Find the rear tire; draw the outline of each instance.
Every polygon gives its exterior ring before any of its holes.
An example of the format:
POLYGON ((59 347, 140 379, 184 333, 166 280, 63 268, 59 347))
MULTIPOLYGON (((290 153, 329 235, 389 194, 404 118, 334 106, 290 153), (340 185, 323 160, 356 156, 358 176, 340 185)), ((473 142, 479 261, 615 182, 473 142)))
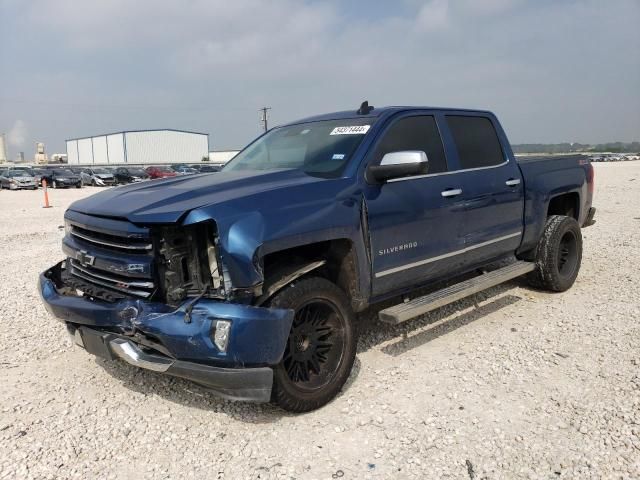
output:
POLYGON ((572 286, 576 279, 580 268, 582 255, 582 239, 580 227, 575 218, 559 215, 555 215, 548 218, 542 235, 535 250, 535 257, 536 269, 528 275, 528 281, 532 286, 556 292, 562 292, 567 290, 572 286))
POLYGON ((337 395, 348 378, 355 359, 357 340, 355 317, 345 293, 330 281, 319 277, 308 277, 300 280, 280 291, 270 302, 270 307, 277 308, 294 309, 295 316, 282 360, 274 369, 274 382, 271 400, 285 410, 295 412, 305 412, 316 409, 328 403, 337 395))

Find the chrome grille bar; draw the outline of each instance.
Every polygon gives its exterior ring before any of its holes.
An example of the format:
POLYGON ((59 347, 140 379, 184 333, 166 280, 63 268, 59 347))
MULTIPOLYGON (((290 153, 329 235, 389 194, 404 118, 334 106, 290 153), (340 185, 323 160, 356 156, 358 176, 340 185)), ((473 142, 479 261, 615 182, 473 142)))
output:
POLYGON ((72 259, 71 262, 73 267, 87 274, 100 279, 104 280, 118 283, 127 286, 127 288, 132 287, 130 286, 141 288, 154 288, 154 282, 135 281, 123 280, 111 278, 80 267, 75 260, 72 259))
POLYGON ((102 274, 98 274, 86 267, 80 266, 77 261, 70 258, 71 274, 75 276, 91 283, 132 295, 140 296, 146 298, 152 294, 155 287, 153 282, 123 280, 118 278, 113 278, 102 274), (139 289, 150 289, 149 291, 139 289))
POLYGON ((138 251, 142 250, 147 251, 151 251, 154 246, 150 243, 145 243, 137 244, 125 243, 126 239, 123 237, 123 243, 103 239, 89 236, 89 235, 76 231, 75 227, 72 226, 71 235, 91 243, 98 244, 96 245, 123 249, 131 251, 138 251))

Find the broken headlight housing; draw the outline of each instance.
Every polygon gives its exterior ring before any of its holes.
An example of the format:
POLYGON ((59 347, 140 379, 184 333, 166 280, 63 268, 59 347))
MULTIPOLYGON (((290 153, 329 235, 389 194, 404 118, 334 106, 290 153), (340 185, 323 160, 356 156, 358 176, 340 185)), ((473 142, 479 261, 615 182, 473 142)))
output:
POLYGON ((167 303, 175 305, 192 296, 200 296, 212 298, 225 298, 227 293, 222 273, 222 265, 217 244, 217 236, 214 222, 203 222, 183 227, 173 226, 160 228, 157 236, 158 270, 164 296, 167 303))

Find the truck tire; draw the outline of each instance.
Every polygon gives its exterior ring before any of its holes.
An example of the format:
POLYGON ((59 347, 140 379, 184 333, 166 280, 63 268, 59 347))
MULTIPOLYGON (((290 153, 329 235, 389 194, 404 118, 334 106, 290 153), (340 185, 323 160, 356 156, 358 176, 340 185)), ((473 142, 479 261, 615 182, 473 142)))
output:
POLYGON ((535 250, 535 257, 536 269, 528 275, 528 281, 532 286, 556 292, 562 292, 568 290, 574 283, 580 269, 582 254, 582 239, 580 227, 575 218, 559 215, 555 215, 548 218, 542 235, 535 250))
POLYGON ((306 412, 319 408, 333 399, 341 389, 349 376, 355 359, 357 340, 355 317, 345 293, 330 281, 320 277, 306 277, 282 289, 269 303, 272 308, 294 309, 295 315, 283 357, 280 363, 274 367, 274 382, 271 400, 285 410, 295 412, 306 412))

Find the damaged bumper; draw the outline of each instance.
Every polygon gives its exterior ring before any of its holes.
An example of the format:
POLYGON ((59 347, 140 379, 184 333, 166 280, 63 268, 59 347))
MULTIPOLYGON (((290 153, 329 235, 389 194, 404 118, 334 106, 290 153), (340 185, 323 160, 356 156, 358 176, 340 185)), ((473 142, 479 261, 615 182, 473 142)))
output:
POLYGON ((135 366, 191 380, 211 389, 216 393, 227 398, 251 401, 269 401, 273 377, 271 366, 276 365, 282 358, 294 314, 289 310, 263 308, 224 302, 203 298, 194 302, 192 297, 176 308, 160 303, 130 298, 111 303, 77 295, 64 285, 61 277, 64 261, 40 275, 39 290, 48 311, 66 324, 78 343, 90 353, 108 359, 120 359, 135 366), (217 320, 230 320, 227 348, 222 352, 213 341, 217 320))

